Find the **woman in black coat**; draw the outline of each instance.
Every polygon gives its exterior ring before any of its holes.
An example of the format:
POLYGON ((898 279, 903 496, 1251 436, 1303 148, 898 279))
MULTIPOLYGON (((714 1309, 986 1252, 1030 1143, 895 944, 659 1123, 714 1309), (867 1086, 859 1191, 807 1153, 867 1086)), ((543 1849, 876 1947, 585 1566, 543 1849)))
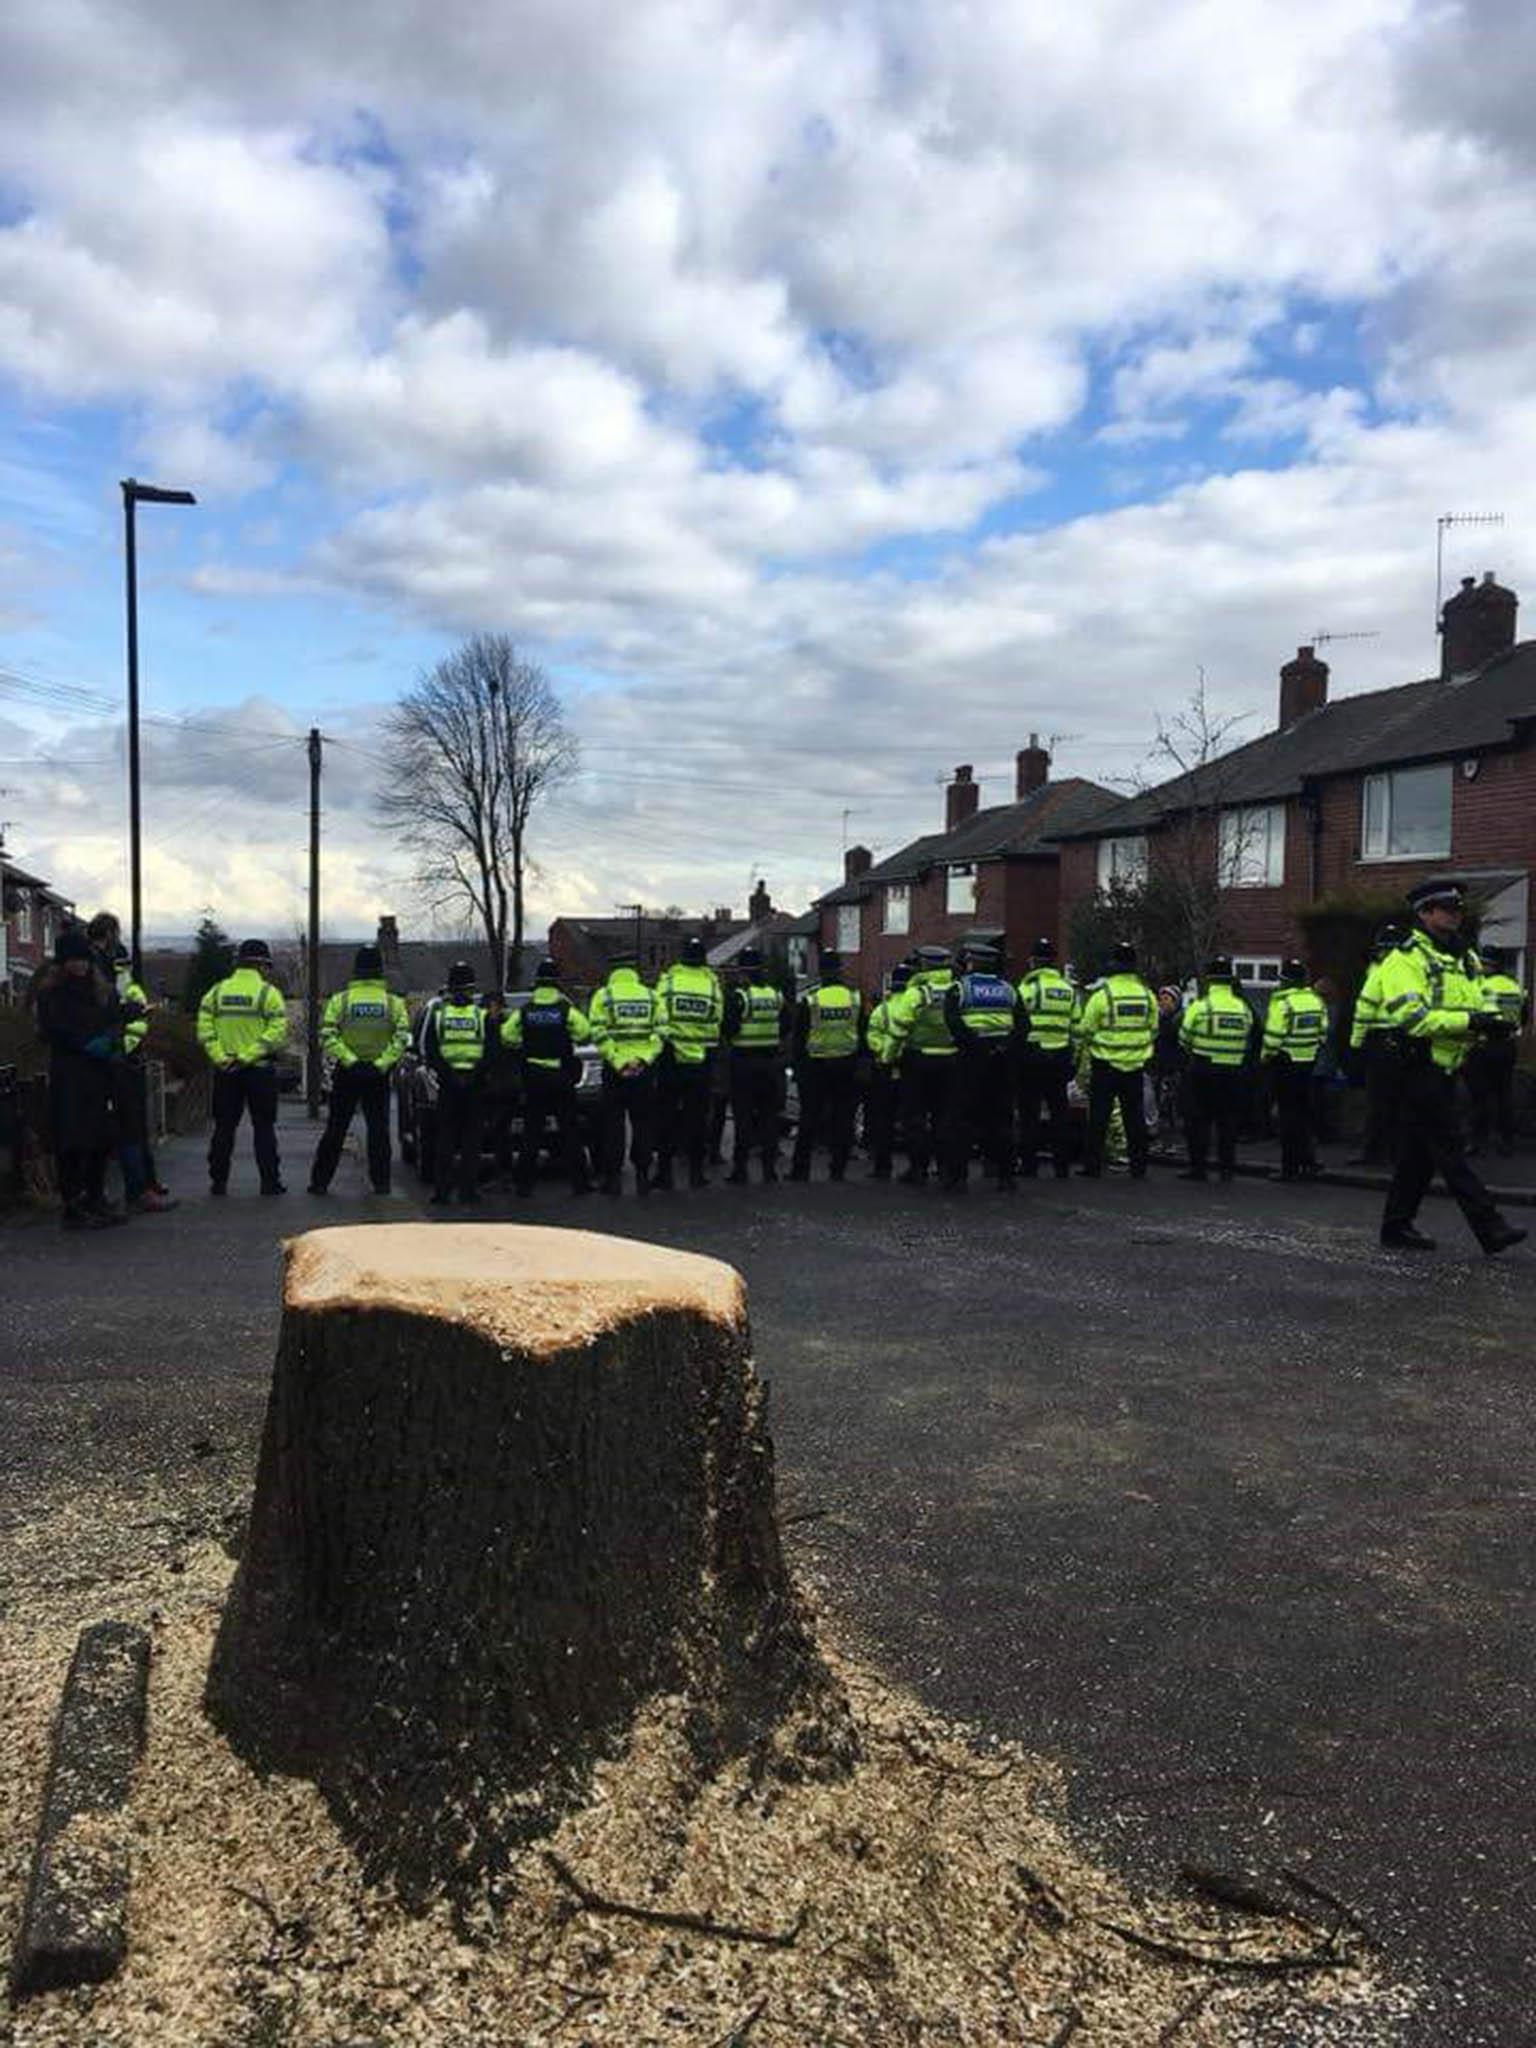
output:
POLYGON ((96 1229, 127 1220, 123 1212, 105 1200, 104 1177, 113 1142, 110 1102, 110 1063, 121 1042, 120 1006, 113 985, 96 964, 84 929, 67 925, 56 942, 54 964, 41 979, 36 1001, 38 1029, 50 1051, 50 1113, 66 1229, 96 1229))

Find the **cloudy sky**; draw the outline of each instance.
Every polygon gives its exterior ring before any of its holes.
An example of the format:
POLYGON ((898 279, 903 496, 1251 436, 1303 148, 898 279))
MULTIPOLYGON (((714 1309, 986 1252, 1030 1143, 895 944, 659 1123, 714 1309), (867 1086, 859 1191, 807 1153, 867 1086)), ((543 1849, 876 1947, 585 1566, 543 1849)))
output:
POLYGON ((407 863, 372 821, 382 712, 465 631, 504 628, 550 670, 583 742, 584 771, 539 828, 538 912, 742 901, 754 871, 792 908, 838 878, 844 835, 886 850, 940 818, 942 777, 965 760, 999 801, 1030 729, 1055 736, 1058 772, 1126 778, 1203 667, 1221 709, 1272 721, 1278 664, 1314 633, 1374 635, 1327 646, 1340 692, 1404 680, 1432 669, 1436 516, 1498 511, 1504 527, 1447 533, 1446 579, 1493 565, 1519 590, 1536 590, 1536 26, 1514 0, 845 0, 365 0, 17 0, 0 15, 0 794, 10 847, 89 905, 124 896, 120 476, 194 488, 199 508, 140 516, 149 926, 182 931, 209 905, 231 926, 288 931, 303 908, 305 729, 327 732, 327 929, 359 933, 385 908, 416 922, 407 863))

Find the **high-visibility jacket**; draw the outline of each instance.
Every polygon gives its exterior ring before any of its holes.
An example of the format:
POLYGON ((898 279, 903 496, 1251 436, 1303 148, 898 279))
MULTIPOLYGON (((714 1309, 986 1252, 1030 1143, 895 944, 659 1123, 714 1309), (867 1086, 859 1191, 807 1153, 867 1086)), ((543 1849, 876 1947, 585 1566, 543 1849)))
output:
POLYGON ((521 1054, 529 1066, 558 1073, 575 1057, 576 1046, 591 1042, 591 1027, 585 1012, 553 984, 541 983, 534 987, 526 1004, 512 1009, 502 1023, 500 1036, 503 1047, 521 1054))
POLYGON ((199 1008, 197 1028, 199 1042, 208 1057, 218 1065, 231 1060, 249 1066, 274 1057, 287 1041, 287 1012, 279 991, 252 966, 238 967, 204 994, 199 1008))
POLYGON ((1103 978, 1090 987, 1079 1016, 1077 1034, 1079 1044, 1091 1060, 1098 1060, 1126 1072, 1146 1067, 1152 1055, 1158 1016, 1156 1001, 1148 985, 1132 972, 1117 972, 1103 978))
POLYGON ((403 1000, 388 990, 381 976, 353 980, 327 1000, 320 1028, 321 1050, 343 1068, 364 1061, 385 1072, 394 1066, 410 1041, 409 1017, 403 1000))
POLYGON ((1517 979, 1503 972, 1484 972, 1479 983, 1483 1007, 1506 1021, 1517 1031, 1523 1026, 1526 1012, 1526 993, 1517 979))
MULTIPOLYGON (((114 981, 119 1002, 123 1004, 135 1004, 147 1009, 148 1000, 145 992, 133 977, 130 966, 122 965, 114 967, 114 981)), ((146 1014, 125 1024, 122 1033, 124 1052, 129 1055, 137 1054, 148 1031, 148 1018, 146 1014)))
POLYGON ((1448 1074, 1459 1070, 1472 1043, 1471 1017, 1484 1008, 1478 976, 1471 956, 1440 949, 1421 927, 1382 961, 1381 1008, 1390 1028, 1413 1046, 1427 1046, 1436 1065, 1448 1074))
POLYGON ((719 979, 712 967, 678 962, 664 970, 657 982, 655 992, 660 1006, 660 1030, 675 1059, 686 1064, 701 1064, 720 1042, 724 1005, 719 979))
POLYGON ((996 973, 968 972, 952 982, 945 998, 945 1019, 958 1046, 994 1050, 1014 1035, 1017 1019, 1017 995, 1011 983, 996 973))
POLYGON ((424 1056, 438 1070, 445 1070, 455 1077, 470 1077, 485 1063, 487 1018, 479 997, 449 994, 436 997, 430 1005, 423 1021, 421 1040, 424 1056))
POLYGON ((651 1067, 661 1055, 663 1044, 660 1026, 660 1005, 655 991, 645 985, 634 968, 615 968, 593 998, 589 1016, 590 1035, 606 1067, 617 1071, 636 1065, 651 1067))
POLYGON ((956 979, 951 969, 924 969, 914 974, 906 989, 890 1001, 890 1012, 893 1028, 898 1041, 898 1056, 953 1057, 958 1049, 945 1014, 946 996, 956 979))
POLYGON ((1070 980, 1054 966, 1043 966, 1029 970, 1017 985, 1019 1003, 1028 1027, 1027 1049, 1044 1054, 1058 1054, 1066 1050, 1070 1044, 1079 1005, 1078 992, 1070 980))
POLYGON ((859 1049, 860 994, 838 983, 828 983, 808 992, 802 999, 803 1052, 813 1060, 852 1059, 859 1049))
POLYGON ((778 1050, 783 1033, 784 998, 780 990, 769 984, 751 984, 733 991, 727 1018, 727 1034, 735 1050, 751 1054, 760 1054, 778 1050))
POLYGON ((1295 1064, 1312 1065, 1323 1049, 1328 1021, 1327 1005, 1313 990, 1306 988, 1284 988, 1271 995, 1266 1012, 1262 1050, 1265 1059, 1284 1058, 1295 1064))
POLYGON ((1367 1042, 1385 1036, 1392 1028, 1382 1009, 1382 973, 1387 955, 1370 963, 1356 999, 1352 1018, 1349 1043, 1351 1051, 1359 1051, 1367 1042))
POLYGON ((1186 1006, 1180 1021, 1180 1044, 1191 1059, 1219 1067, 1237 1067, 1243 1063, 1255 1019, 1245 999, 1227 984, 1215 982, 1186 1006))
POLYGON ((891 1024, 890 1009, 895 996, 886 996, 873 1006, 868 1016, 866 1028, 866 1043, 877 1067, 884 1069, 894 1065, 899 1055, 898 1043, 891 1024))

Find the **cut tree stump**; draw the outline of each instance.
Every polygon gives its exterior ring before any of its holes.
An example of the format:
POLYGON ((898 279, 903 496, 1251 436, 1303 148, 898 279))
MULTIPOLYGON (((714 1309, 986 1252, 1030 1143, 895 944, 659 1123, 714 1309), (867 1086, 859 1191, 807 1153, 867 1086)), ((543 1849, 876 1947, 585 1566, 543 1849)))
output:
POLYGON ((788 1774, 835 1773, 853 1761, 851 1719, 784 1568, 775 1517, 772 1455, 739 1275, 718 1261, 581 1231, 494 1226, 399 1225, 319 1230, 288 1243, 281 1332, 247 1539, 216 1642, 205 1698, 212 1717, 253 1765, 313 1777, 378 1877, 418 1902, 445 1884, 481 1885, 579 1796, 593 1760, 619 1749, 639 1705, 659 1693, 681 1695, 700 1773, 745 1754, 788 1774))

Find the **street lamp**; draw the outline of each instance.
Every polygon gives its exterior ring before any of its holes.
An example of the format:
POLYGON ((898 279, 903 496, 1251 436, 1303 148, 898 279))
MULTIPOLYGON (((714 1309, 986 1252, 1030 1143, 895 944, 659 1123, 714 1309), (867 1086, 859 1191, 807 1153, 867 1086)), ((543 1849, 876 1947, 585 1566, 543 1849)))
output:
POLYGON ((136 552, 135 506, 139 503, 193 505, 197 502, 192 492, 159 487, 130 478, 121 481, 125 520, 128 688, 128 731, 130 830, 131 958, 135 980, 142 976, 142 906, 136 552))

